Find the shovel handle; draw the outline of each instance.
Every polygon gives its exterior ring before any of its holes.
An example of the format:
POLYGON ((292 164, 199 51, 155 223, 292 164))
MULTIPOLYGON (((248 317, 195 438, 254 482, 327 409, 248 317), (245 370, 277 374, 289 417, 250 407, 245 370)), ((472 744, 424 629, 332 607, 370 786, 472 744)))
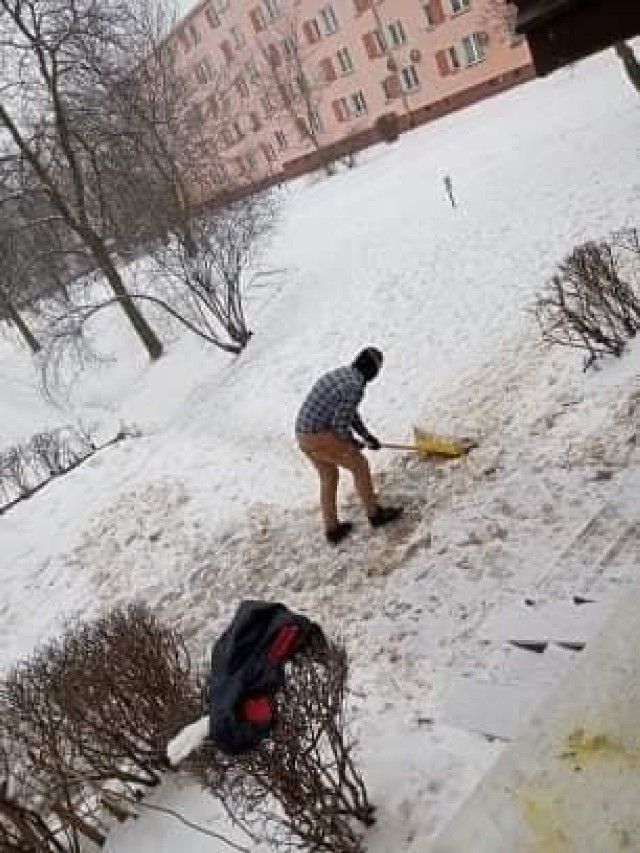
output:
POLYGON ((422 452, 420 448, 416 445, 405 444, 399 443, 381 443, 381 448, 392 449, 409 451, 418 452, 422 452))

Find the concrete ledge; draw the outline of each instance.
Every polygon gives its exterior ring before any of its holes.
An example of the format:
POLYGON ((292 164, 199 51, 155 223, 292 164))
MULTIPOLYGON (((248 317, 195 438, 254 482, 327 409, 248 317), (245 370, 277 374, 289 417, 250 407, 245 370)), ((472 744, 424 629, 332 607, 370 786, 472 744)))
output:
POLYGON ((601 633, 589 643, 582 659, 533 717, 528 732, 510 746, 431 848, 431 853, 614 853, 618 851, 640 851, 640 590, 634 588, 605 624, 601 633))

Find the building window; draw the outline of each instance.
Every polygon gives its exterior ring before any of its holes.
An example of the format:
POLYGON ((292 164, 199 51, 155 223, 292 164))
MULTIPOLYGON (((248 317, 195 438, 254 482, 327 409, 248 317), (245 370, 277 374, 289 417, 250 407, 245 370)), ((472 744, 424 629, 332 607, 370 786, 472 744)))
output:
POLYGON ((336 54, 339 66, 342 74, 347 74, 354 71, 354 65, 351 56, 347 47, 342 47, 336 54))
POLYGON ((387 47, 385 37, 381 29, 377 29, 373 31, 373 36, 375 40, 378 52, 378 54, 382 54, 386 52, 387 47))
POLYGON ((270 95, 267 93, 261 97, 261 103, 265 117, 267 119, 271 117, 275 112, 275 108, 270 95))
POLYGON ((222 128, 220 135, 222 143, 225 148, 231 148, 235 143, 233 135, 231 129, 226 126, 222 128))
POLYGON ((199 31, 194 24, 190 24, 188 29, 194 46, 195 45, 199 44, 201 40, 201 35, 199 31))
POLYGON ((288 143, 285 135, 282 130, 278 130, 274 132, 274 137, 277 144, 280 150, 284 150, 288 147, 288 143))
POLYGON ((235 136, 235 141, 238 142, 244 138, 244 134, 242 130, 241 126, 238 120, 237 120, 232 123, 233 132, 235 136))
POLYGON ((299 92, 303 96, 307 96, 311 91, 311 87, 307 78, 304 72, 300 72, 295 78, 294 82, 296 87, 292 87, 295 92, 299 92))
POLYGON ((264 12, 261 7, 255 7, 250 11, 249 15, 254 31, 258 33, 266 29, 267 24, 264 12))
POLYGON ((259 131, 262 125, 259 115, 255 112, 251 112, 249 117, 251 122, 251 131, 255 132, 259 131))
POLYGON ((246 76, 251 84, 254 84, 258 82, 259 76, 258 69, 253 61, 248 61, 245 66, 246 76))
POLYGON ((274 149, 270 142, 262 142, 261 145, 265 158, 269 163, 276 159, 276 154, 274 149))
POLYGON ((338 29, 338 21, 332 5, 328 4, 320 9, 319 13, 326 33, 328 35, 335 33, 338 29))
POLYGON ((296 41, 295 37, 291 33, 283 39, 282 44, 283 52, 287 59, 290 60, 294 59, 296 55, 296 41))
POLYGON ((452 45, 447 51, 449 62, 452 69, 458 70, 461 66, 456 47, 452 45))
POLYGON ((466 62, 468 66, 476 64, 482 61, 486 57, 485 45, 486 37, 479 33, 474 33, 462 39, 462 46, 464 51, 466 62))
POLYGON ((470 7, 470 0, 450 0, 451 7, 453 15, 462 13, 468 11, 470 7))
POLYGON ((219 16, 217 12, 213 6, 209 6, 206 10, 205 14, 209 25, 213 29, 214 29, 220 26, 220 20, 219 16))
POLYGON ((207 84, 212 79, 213 75, 210 62, 205 58, 196 66, 195 73, 197 81, 202 85, 207 84))
POLYGON ((255 172, 257 168, 257 160, 256 156, 254 152, 247 152, 244 157, 245 171, 251 173, 255 172))
POLYGON ((263 0, 263 4, 265 8, 269 20, 273 21, 279 16, 280 12, 279 4, 279 0, 263 0))
POLYGON ((319 25, 316 19, 314 18, 303 23, 303 31, 305 34, 309 44, 314 44, 319 41, 322 37, 319 25))
POLYGON ((242 75, 237 78, 236 82, 236 86, 239 96, 243 99, 248 99, 250 94, 248 86, 242 75))
POLYGON ((400 76, 402 87, 405 92, 410 92, 419 88, 420 82, 417 70, 414 65, 408 65, 410 66, 403 67, 400 72, 400 76))
POLYGON ((217 94, 213 93, 207 97, 208 111, 208 117, 213 119, 217 119, 220 111, 217 94))
POLYGON ((402 24, 399 20, 387 26, 388 39, 389 43, 392 48, 400 47, 406 43, 406 34, 402 24))
POLYGON ((401 93, 401 88, 398 76, 396 74, 392 74, 383 81, 382 82, 382 86, 385 98, 387 102, 400 97, 401 93))
POLYGON ((367 107, 366 101, 362 91, 358 91, 351 96, 350 101, 350 112, 352 115, 359 116, 367 112, 367 107))
POLYGON ((218 13, 223 13, 228 9, 229 5, 229 0, 212 0, 213 5, 215 9, 218 13))
POLYGON ((332 105, 337 119, 340 122, 347 121, 350 117, 349 105, 345 97, 334 100, 332 105))
POLYGON ((231 26, 230 31, 234 41, 234 45, 236 49, 241 49, 246 42, 245 36, 242 30, 239 26, 231 26))
POLYGON ((427 27, 431 27, 435 26, 435 21, 432 8, 430 3, 423 3, 422 6, 424 21, 427 27))
POLYGON ((313 106, 309 111, 309 125, 314 133, 319 133, 323 131, 323 125, 319 111, 317 107, 313 106))

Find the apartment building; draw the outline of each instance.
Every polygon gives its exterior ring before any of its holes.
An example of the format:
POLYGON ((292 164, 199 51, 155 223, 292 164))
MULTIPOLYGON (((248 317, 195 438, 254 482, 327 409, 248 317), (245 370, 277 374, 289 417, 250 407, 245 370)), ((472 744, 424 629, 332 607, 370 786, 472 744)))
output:
POLYGON ((170 34, 168 41, 193 111, 190 120, 200 125, 201 133, 216 137, 220 160, 229 180, 248 182, 284 178, 307 170, 336 152, 359 149, 377 139, 376 120, 394 112, 403 131, 531 78, 535 74, 526 42, 517 36, 503 0, 265 0, 201 0, 170 34))

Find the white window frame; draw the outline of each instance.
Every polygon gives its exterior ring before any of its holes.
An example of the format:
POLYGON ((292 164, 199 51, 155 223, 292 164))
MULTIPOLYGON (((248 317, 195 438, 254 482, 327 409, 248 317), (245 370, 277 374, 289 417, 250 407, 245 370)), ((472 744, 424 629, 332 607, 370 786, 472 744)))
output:
POLYGON ((278 146, 279 150, 283 151, 287 149, 288 145, 288 141, 285 134, 282 130, 276 130, 274 133, 274 137, 278 146))
POLYGON ((279 16, 281 11, 280 6, 279 0, 262 0, 263 5, 267 15, 268 21, 275 21, 279 16))
POLYGON ((246 135, 242 129, 241 124, 239 119, 237 119, 232 122, 233 134, 235 138, 236 143, 242 141, 246 135))
POLYGON ((424 22, 428 30, 436 26, 432 18, 431 7, 429 2, 423 2, 422 7, 424 22))
POLYGON ((258 83, 259 77, 259 73, 254 61, 250 60, 245 63, 245 73, 249 83, 254 84, 258 83))
POLYGON ((407 41, 406 33, 402 21, 398 20, 387 25, 387 41, 391 49, 396 49, 405 45, 407 41))
POLYGON ((214 29, 219 27, 221 22, 219 15, 213 4, 214 3, 210 3, 205 12, 205 16, 210 28, 214 29))
POLYGON ((338 20, 332 4, 327 4, 321 8, 318 13, 322 21, 325 30, 325 34, 328 35, 334 34, 339 28, 338 20))
POLYGON ((361 89, 351 95, 349 99, 349 111, 351 115, 357 117, 366 114, 368 110, 368 108, 364 94, 361 89))
POLYGON ((241 73, 236 80, 236 84, 238 93, 243 100, 249 99, 250 95, 250 91, 247 82, 241 73))
POLYGON ((322 40, 322 34, 319 23, 316 18, 313 18, 308 21, 310 27, 313 29, 315 40, 316 42, 322 40))
POLYGON ((269 92, 265 92, 260 99, 264 114, 266 119, 270 119, 274 114, 276 109, 270 94, 269 92))
POLYGON ((258 161, 255 153, 252 149, 244 155, 245 159, 245 163, 247 167, 247 172, 251 173, 255 173, 258 167, 258 161))
POLYGON ((256 16, 260 25, 260 31, 261 31, 267 28, 267 21, 266 16, 264 10, 261 6, 256 6, 254 10, 252 10, 256 16))
POLYGON ((286 58, 290 60, 295 58, 297 51, 296 37, 292 34, 288 34, 283 38, 282 42, 282 46, 283 52, 286 58))
POLYGON ((206 56, 196 65, 195 74, 198 84, 205 85, 210 82, 213 76, 213 73, 210 61, 206 56))
POLYGON ((344 46, 336 52, 336 58, 342 75, 353 73, 355 69, 351 55, 347 46, 344 46))
POLYGON ((348 99, 345 97, 341 97, 336 100, 341 106, 341 111, 344 116, 343 121, 348 121, 351 117, 351 111, 348 99))
POLYGON ((466 13, 470 10, 470 0, 450 0, 452 15, 458 15, 466 13))
POLYGON ((447 59, 449 63, 450 68, 454 71, 458 71, 462 66, 458 53, 458 49, 455 45, 451 45, 447 50, 447 59))
POLYGON ((240 50, 246 43, 246 37, 242 28, 238 25, 234 25, 230 27, 230 33, 234 42, 234 46, 236 50, 240 50))
POLYGON ((312 106, 309 110, 309 125, 314 133, 322 133, 324 129, 324 126, 317 106, 312 106))
POLYGON ((376 28, 372 33, 377 45, 379 51, 382 54, 386 53, 387 49, 387 43, 385 34, 380 28, 376 28))
POLYGON ((421 85, 420 78, 416 66, 413 64, 401 68, 399 74, 399 78, 402 89, 405 93, 409 93, 417 91, 421 85))
POLYGON ((462 38, 461 43, 462 48, 465 58, 467 67, 478 64, 486 59, 486 51, 483 38, 480 33, 474 32, 462 38))

